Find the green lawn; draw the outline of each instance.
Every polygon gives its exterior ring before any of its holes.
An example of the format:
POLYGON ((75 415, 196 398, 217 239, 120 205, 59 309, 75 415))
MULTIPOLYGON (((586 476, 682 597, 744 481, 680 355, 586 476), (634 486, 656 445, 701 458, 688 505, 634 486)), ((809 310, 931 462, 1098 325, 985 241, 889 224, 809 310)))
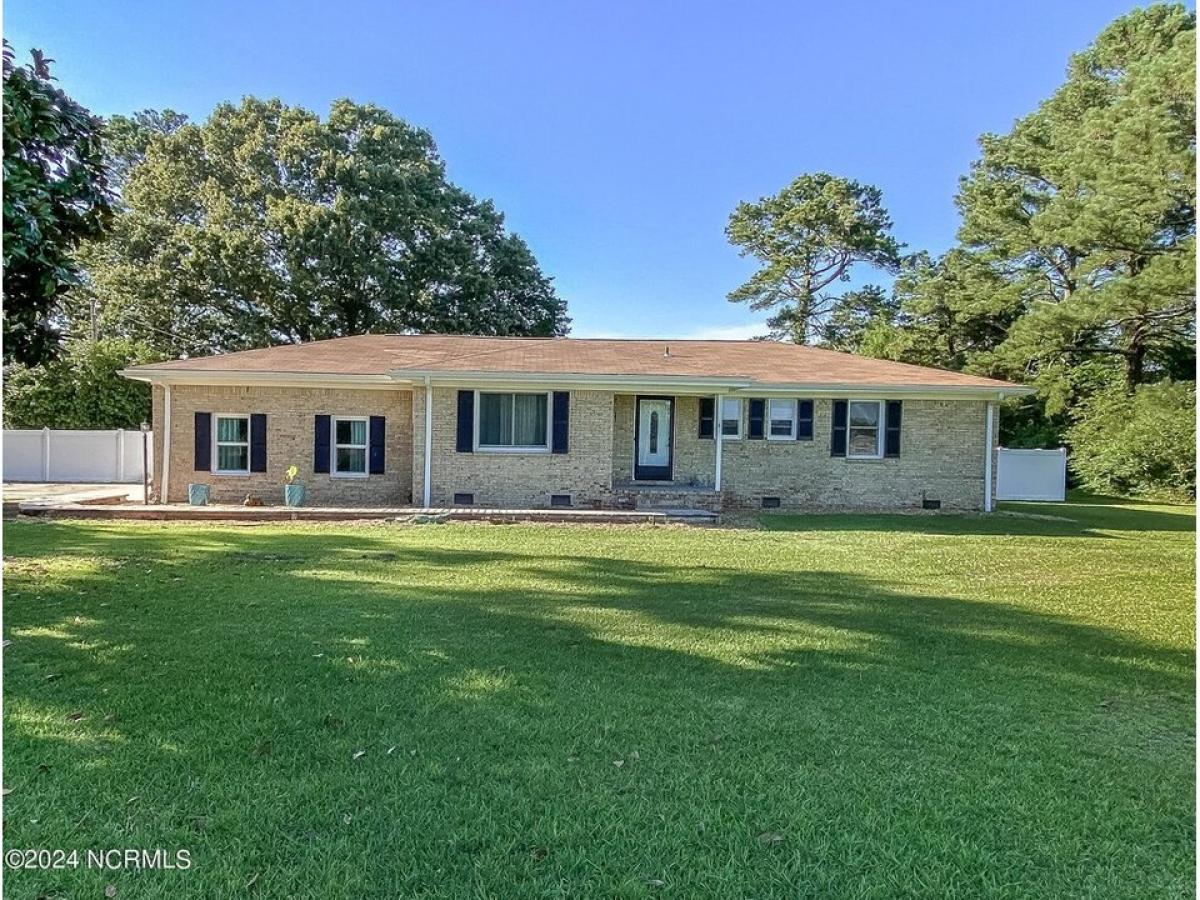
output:
POLYGON ((22 522, 5 524, 5 845, 9 847, 189 849, 193 868, 177 872, 7 871, 6 897, 100 897, 109 883, 124 897, 879 897, 1181 897, 1194 892, 1194 520, 1191 508, 1079 503, 1017 508, 992 517, 819 516, 766 518, 763 529, 501 526, 258 527, 22 522))

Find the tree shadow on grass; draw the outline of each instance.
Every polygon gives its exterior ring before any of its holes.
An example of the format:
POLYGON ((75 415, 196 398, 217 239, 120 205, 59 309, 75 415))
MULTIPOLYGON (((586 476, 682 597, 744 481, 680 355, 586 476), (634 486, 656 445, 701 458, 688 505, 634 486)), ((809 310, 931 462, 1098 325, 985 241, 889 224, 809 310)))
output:
POLYGON ((1153 532, 1184 533, 1196 531, 1195 510, 1189 506, 1147 508, 1143 506, 1069 502, 1065 503, 1001 503, 995 513, 871 514, 770 514, 759 517, 763 528, 776 531, 821 532, 856 531, 938 535, 1040 537, 1054 538, 1111 536, 1106 532, 1153 532))
MULTIPOLYGON (((169 666, 186 658, 219 675, 228 650, 298 659, 320 644, 363 647, 367 657, 448 642, 465 651, 469 668, 560 665, 612 678, 607 654, 577 654, 584 645, 654 659, 650 666, 699 665, 731 678, 757 678, 790 669, 803 659, 872 671, 884 682, 897 671, 976 670, 1036 677, 1047 692, 1086 685, 1099 692, 1142 684, 1152 690, 1188 693, 1193 659, 1190 651, 1143 642, 1126 633, 997 602, 941 596, 844 572, 813 570, 764 572, 708 565, 651 563, 638 559, 400 545, 386 531, 331 537, 320 532, 288 534, 286 542, 262 533, 211 534, 201 548, 162 547, 163 535, 136 531, 117 540, 62 524, 71 537, 56 543, 90 562, 95 549, 116 549, 109 566, 91 567, 37 585, 37 572, 19 560, 9 564, 16 581, 9 622, 22 648, 13 657, 56 660, 42 668, 74 662, 94 680, 121 679, 120 669, 133 659, 155 660, 169 666)), ((43 683, 17 678, 16 683, 46 698, 61 692, 57 677, 43 683)))

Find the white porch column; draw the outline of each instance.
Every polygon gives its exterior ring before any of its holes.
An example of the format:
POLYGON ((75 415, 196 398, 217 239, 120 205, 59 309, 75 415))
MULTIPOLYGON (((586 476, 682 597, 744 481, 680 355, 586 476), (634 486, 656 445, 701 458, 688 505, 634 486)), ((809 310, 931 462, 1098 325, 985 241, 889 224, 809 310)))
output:
POLYGON ((984 508, 984 512, 991 512, 993 508, 993 461, 995 448, 994 443, 994 425, 995 405, 991 402, 987 402, 986 409, 985 464, 984 508))
POLYGON ((428 509, 431 505, 431 477, 432 441, 432 395, 430 378, 426 375, 425 380, 424 409, 424 426, 423 507, 428 509))
POLYGON ((163 458, 161 462, 161 469, 160 504, 166 504, 168 500, 171 440, 171 385, 167 382, 164 386, 163 443, 163 458))
POLYGON ((714 401, 714 415, 715 465, 714 488, 718 493, 721 489, 722 479, 722 456, 723 442, 722 411, 723 395, 717 394, 714 401))
POLYGON ((41 434, 42 452, 42 482, 50 482, 50 447, 51 433, 49 427, 44 427, 41 434))

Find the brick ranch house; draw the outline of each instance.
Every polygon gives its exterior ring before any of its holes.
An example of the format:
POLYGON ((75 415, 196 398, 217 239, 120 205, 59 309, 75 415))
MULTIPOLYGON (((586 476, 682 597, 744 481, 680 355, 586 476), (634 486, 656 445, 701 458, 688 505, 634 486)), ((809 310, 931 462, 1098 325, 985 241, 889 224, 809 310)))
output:
POLYGON ((652 508, 656 507, 733 508, 992 509, 997 402, 1029 390, 1003 381, 776 342, 501 338, 431 335, 366 335, 131 367, 122 374, 153 385, 154 489, 160 502, 186 502, 189 483, 208 483, 214 501, 237 503, 249 494, 280 504, 285 471, 295 464, 310 505, 345 506, 652 508))

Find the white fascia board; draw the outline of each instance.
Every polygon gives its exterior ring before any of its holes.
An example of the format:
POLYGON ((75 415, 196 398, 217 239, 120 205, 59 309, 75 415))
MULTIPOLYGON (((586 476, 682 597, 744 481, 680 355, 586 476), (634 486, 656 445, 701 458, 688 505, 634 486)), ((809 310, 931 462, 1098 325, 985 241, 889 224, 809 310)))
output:
POLYGON ((192 385, 225 385, 365 389, 407 389, 428 379, 435 386, 477 388, 481 386, 517 389, 536 387, 547 390, 575 388, 633 393, 666 393, 689 395, 769 396, 773 395, 848 398, 897 398, 943 400, 1001 400, 1035 393, 1032 388, 1017 386, 998 388, 989 386, 808 383, 780 384, 761 384, 752 379, 708 376, 611 375, 447 370, 433 371, 397 369, 385 374, 343 374, 211 371, 176 368, 155 370, 137 367, 120 370, 120 374, 130 379, 157 384, 192 385))
POLYGON ((622 392, 663 392, 681 394, 711 395, 719 390, 734 390, 753 385, 751 380, 719 377, 693 376, 601 375, 571 373, 524 373, 489 371, 459 371, 453 370, 433 371, 393 370, 392 374, 397 378, 429 380, 432 386, 474 388, 482 386, 500 388, 527 389, 534 387, 547 390, 559 388, 577 388, 591 390, 610 390, 622 392))
POLYGON ((933 399, 940 400, 998 400, 1034 393, 1033 389, 1021 386, 1005 387, 950 385, 841 384, 827 383, 763 384, 747 378, 688 376, 600 375, 556 373, 521 373, 486 371, 432 371, 392 370, 395 377, 428 378, 434 386, 466 388, 484 386, 502 388, 527 388, 534 386, 546 389, 579 387, 587 389, 650 393, 655 392, 708 395, 719 392, 742 397, 779 395, 808 397, 933 399))
POLYGON ((832 397, 840 399, 879 399, 950 400, 1000 400, 1033 394, 1035 389, 1023 386, 1001 387, 961 385, 907 385, 885 384, 878 385, 862 384, 793 384, 789 385, 771 384, 754 386, 740 392, 746 395, 779 395, 813 397, 832 397))
POLYGON ((409 383, 400 381, 388 375, 368 374, 347 375, 343 374, 214 371, 176 369, 166 370, 149 370, 133 368, 120 370, 119 374, 131 379, 154 384, 213 386, 229 385, 247 386, 374 389, 393 389, 399 387, 408 387, 409 383))

